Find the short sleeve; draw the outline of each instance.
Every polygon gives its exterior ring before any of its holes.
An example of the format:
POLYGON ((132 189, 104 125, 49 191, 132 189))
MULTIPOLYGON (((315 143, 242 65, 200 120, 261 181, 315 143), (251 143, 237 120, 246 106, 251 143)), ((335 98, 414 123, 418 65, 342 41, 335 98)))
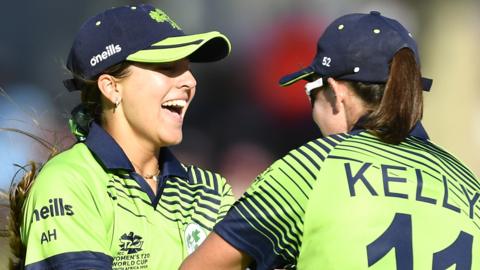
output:
POLYGON ((287 155, 273 163, 269 168, 256 178, 252 185, 246 192, 234 205, 223 220, 213 230, 237 249, 244 251, 254 259, 257 269, 269 269, 285 267, 289 265, 294 265, 298 256, 303 229, 303 219, 310 194, 324 158, 330 148, 317 140, 291 151, 287 155))
POLYGON ((108 234, 102 216, 106 202, 100 201, 104 198, 98 196, 99 192, 98 187, 90 185, 87 176, 83 175, 72 167, 58 162, 47 163, 38 176, 34 183, 23 208, 23 222, 21 228, 21 238, 27 249, 26 258, 26 269, 111 269, 112 259, 109 253, 108 234))

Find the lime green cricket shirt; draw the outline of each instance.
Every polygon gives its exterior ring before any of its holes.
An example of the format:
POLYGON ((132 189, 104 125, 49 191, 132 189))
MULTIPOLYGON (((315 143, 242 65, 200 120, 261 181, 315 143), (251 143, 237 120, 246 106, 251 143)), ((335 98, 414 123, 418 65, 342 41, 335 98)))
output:
POLYGON ((419 123, 406 140, 398 145, 386 144, 365 131, 357 130, 349 134, 339 134, 309 142, 290 152, 261 174, 247 192, 231 209, 223 221, 215 226, 215 232, 238 249, 252 256, 257 269, 266 269, 295 267, 300 270, 309 269, 348 270, 352 269, 443 270, 449 269, 466 270, 480 270, 480 183, 470 170, 454 157, 428 140, 427 134, 419 123))
POLYGON ((161 172, 158 183, 158 192, 156 196, 144 179, 135 172, 132 165, 118 144, 101 127, 94 123, 84 144, 78 143, 68 150, 56 156, 42 168, 32 188, 24 207, 23 223, 21 227, 21 238, 27 248, 26 261, 26 269, 113 269, 117 270, 150 269, 177 269, 184 258, 200 244, 218 221, 222 219, 234 200, 230 187, 222 176, 193 166, 185 166, 179 162, 167 148, 162 148, 159 159, 161 172))

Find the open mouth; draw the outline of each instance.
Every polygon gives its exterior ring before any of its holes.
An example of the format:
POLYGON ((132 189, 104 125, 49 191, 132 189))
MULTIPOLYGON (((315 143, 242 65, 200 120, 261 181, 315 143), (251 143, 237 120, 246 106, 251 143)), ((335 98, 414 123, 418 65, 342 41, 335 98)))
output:
POLYGON ((162 108, 166 109, 172 112, 177 114, 182 115, 183 110, 185 107, 187 103, 186 100, 171 100, 161 104, 162 108))

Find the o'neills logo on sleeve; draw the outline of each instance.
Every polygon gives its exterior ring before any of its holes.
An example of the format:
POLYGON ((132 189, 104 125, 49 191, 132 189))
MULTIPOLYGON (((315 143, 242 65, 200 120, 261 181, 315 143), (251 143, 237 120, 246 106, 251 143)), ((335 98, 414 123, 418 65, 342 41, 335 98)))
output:
POLYGON ((104 51, 96 55, 91 58, 90 63, 92 67, 96 65, 102 61, 115 54, 120 52, 123 49, 118 45, 111 44, 107 46, 104 51))
POLYGON ((31 220, 39 221, 43 219, 46 219, 50 217, 63 216, 72 216, 74 215, 73 206, 65 203, 64 202, 62 198, 56 198, 52 199, 49 199, 49 205, 41 207, 40 209, 35 209, 33 212, 33 219, 31 220))

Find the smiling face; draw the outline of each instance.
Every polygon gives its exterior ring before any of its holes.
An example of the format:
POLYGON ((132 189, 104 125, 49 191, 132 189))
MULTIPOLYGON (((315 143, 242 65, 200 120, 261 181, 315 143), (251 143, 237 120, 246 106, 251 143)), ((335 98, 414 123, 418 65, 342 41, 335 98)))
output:
POLYGON ((196 81, 189 69, 189 61, 185 59, 174 62, 157 64, 150 64, 136 63, 129 67, 129 75, 125 78, 121 79, 116 82, 118 91, 121 95, 121 101, 117 113, 116 120, 122 128, 118 132, 124 133, 115 135, 131 140, 139 139, 142 142, 146 143, 148 147, 152 146, 156 148, 173 145, 180 143, 182 139, 182 126, 184 117, 187 109, 195 93, 196 81))

